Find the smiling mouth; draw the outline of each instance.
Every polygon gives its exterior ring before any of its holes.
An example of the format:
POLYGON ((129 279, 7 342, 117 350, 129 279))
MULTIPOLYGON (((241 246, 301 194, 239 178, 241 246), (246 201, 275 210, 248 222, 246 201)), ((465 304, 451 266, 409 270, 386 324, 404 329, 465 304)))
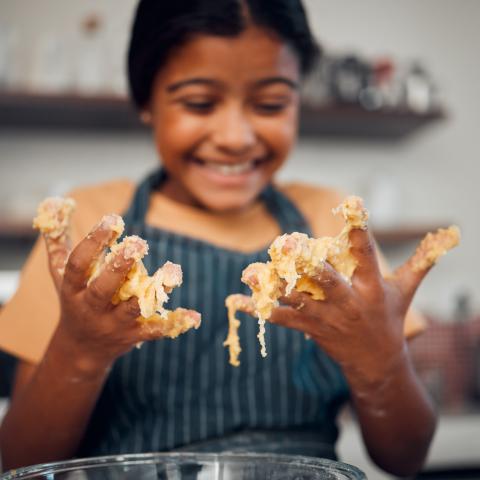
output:
POLYGON ((197 157, 192 157, 191 160, 196 164, 215 172, 225 176, 230 176, 241 175, 255 170, 259 166, 267 161, 267 158, 251 160, 244 162, 232 164, 233 163, 226 163, 210 161, 204 160, 197 157))

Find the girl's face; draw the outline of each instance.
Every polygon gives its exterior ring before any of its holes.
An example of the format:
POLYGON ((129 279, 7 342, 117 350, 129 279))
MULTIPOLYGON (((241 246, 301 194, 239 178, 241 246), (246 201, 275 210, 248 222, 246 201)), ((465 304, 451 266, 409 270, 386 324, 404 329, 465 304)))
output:
POLYGON ((287 45, 260 28, 251 26, 237 37, 226 37, 199 35, 174 52, 156 76, 149 107, 156 146, 164 166, 169 173, 169 179, 163 187, 163 192, 178 201, 220 212, 243 209, 253 201, 284 162, 296 138, 299 97, 298 86, 300 77, 298 59, 287 45))

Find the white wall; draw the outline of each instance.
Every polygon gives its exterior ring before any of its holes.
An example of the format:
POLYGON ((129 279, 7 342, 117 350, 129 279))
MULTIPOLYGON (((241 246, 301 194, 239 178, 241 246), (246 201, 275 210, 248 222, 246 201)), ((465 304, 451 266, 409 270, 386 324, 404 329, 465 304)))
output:
MULTIPOLYGON (((291 160, 280 177, 334 185, 345 191, 365 195, 370 180, 383 174, 394 178, 401 202, 398 208, 399 220, 406 223, 455 222, 461 226, 463 234, 461 247, 444 258, 426 280, 417 296, 417 306, 441 314, 450 314, 456 294, 461 291, 471 292, 477 309, 480 305, 480 289, 475 268, 480 267, 476 250, 480 229, 476 210, 480 202, 478 183, 479 168, 475 161, 479 153, 478 145, 480 65, 476 49, 480 42, 480 3, 476 0, 425 0, 421 1, 367 0, 360 2, 350 0, 307 0, 313 27, 326 48, 340 51, 353 50, 368 56, 388 55, 400 59, 418 58, 426 64, 439 85, 450 114, 449 121, 427 129, 400 143, 357 142, 351 141, 301 140, 291 160)), ((0 208, 29 213, 38 200, 47 192, 71 185, 111 178, 111 174, 139 178, 156 164, 155 154, 147 137, 141 136, 40 133, 2 131, 0 137, 0 208)), ((112 0, 72 2, 53 0, 2 0, 0 7, 0 22, 17 25, 19 61, 19 76, 28 76, 31 47, 46 28, 71 37, 81 15, 91 11, 110 12, 106 30, 118 33, 117 56, 125 44, 125 35, 119 33, 128 22, 134 2, 130 0, 112 0)), ((394 263, 405 257, 408 248, 390 254, 394 263)))

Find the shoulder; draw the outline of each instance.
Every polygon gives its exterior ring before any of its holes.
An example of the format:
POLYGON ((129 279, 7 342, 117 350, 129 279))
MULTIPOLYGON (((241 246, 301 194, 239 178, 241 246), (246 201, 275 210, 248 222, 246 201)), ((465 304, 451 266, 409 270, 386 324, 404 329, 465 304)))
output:
POLYGON ((83 206, 91 208, 94 204, 98 206, 95 208, 105 208, 113 213, 118 213, 127 207, 130 199, 133 194, 136 185, 130 180, 124 179, 115 180, 76 188, 68 194, 83 206))
POLYGON ((340 204, 346 195, 340 191, 332 188, 321 186, 317 186, 305 183, 296 182, 294 183, 287 183, 279 185, 280 190, 289 197, 305 217, 312 229, 315 237, 337 235, 343 227, 344 223, 341 217, 332 213, 332 210, 340 204))
POLYGON ((102 216, 110 213, 123 214, 128 207, 135 190, 135 183, 127 179, 120 179, 111 181, 104 182, 88 186, 76 188, 67 194, 76 201, 75 211, 72 216, 72 225, 73 229, 72 233, 74 237, 81 238, 86 235, 95 224, 99 222, 102 216))

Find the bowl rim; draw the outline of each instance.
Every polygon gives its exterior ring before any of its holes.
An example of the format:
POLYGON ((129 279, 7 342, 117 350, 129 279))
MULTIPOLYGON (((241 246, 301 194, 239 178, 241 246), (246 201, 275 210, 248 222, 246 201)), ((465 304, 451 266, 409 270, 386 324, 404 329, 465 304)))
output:
POLYGON ((0 476, 0 480, 9 480, 29 478, 33 475, 43 475, 66 472, 81 468, 86 469, 102 466, 153 464, 163 461, 165 463, 175 463, 181 461, 191 462, 195 461, 208 463, 220 461, 229 461, 236 462, 244 460, 255 461, 269 461, 287 466, 308 467, 315 469, 329 470, 348 475, 353 475, 357 478, 367 480, 364 472, 352 465, 340 461, 313 457, 281 454, 259 453, 243 453, 229 452, 215 453, 193 452, 152 452, 148 453, 121 454, 91 457, 45 463, 18 468, 6 472, 0 476))

